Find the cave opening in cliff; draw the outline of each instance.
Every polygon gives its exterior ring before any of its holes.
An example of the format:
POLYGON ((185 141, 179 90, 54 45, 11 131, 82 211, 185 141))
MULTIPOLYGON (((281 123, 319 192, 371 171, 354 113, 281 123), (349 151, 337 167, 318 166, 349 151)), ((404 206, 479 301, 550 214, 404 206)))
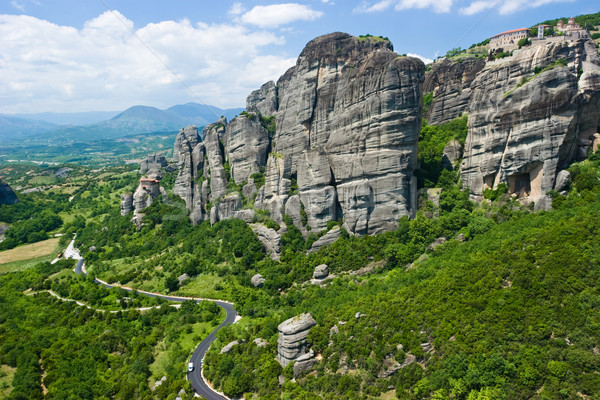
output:
POLYGON ((543 172, 543 163, 536 163, 529 167, 527 172, 514 174, 509 177, 509 194, 516 194, 517 198, 531 197, 538 198, 542 196, 542 188, 541 188, 543 172))
POLYGON ((509 194, 516 194, 517 198, 528 197, 531 192, 530 173, 517 173, 509 176, 509 194))

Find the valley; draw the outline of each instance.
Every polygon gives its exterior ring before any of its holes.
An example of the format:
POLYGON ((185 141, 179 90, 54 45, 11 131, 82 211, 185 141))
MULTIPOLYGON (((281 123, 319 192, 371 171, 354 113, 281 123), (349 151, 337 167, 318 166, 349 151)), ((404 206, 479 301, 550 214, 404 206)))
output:
POLYGON ((155 110, 135 108, 103 125, 63 129, 45 143, 38 136, 1 147, 0 267, 0 398, 191 399, 197 393, 205 398, 284 399, 467 399, 599 399, 600 387, 600 57, 598 50, 600 13, 543 22, 536 38, 528 27, 529 42, 497 44, 510 30, 465 50, 455 48, 432 64, 396 52, 386 37, 335 32, 307 42, 294 65, 276 81, 268 81, 248 95, 245 110, 192 123, 182 116, 197 109, 178 106, 149 117, 155 110), (164 130, 143 132, 148 120, 162 121, 177 110, 180 118, 164 130), (134 132, 111 125, 102 138, 94 132, 118 121, 138 124, 134 132), (48 164, 11 162, 6 160, 48 160, 48 164), (75 253, 85 261, 85 271, 71 258, 75 253))

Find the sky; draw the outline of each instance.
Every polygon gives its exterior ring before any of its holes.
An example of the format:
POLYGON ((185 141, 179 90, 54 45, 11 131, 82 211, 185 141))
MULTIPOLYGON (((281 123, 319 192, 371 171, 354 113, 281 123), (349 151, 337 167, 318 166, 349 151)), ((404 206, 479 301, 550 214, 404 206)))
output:
POLYGON ((225 108, 244 107, 247 95, 269 80, 277 80, 294 62, 308 41, 320 35, 339 31, 358 36, 366 34, 389 37, 397 53, 417 56, 428 62, 456 47, 465 48, 503 31, 531 26, 543 20, 600 12, 599 0, 294 0, 286 1, 170 0, 0 0, 0 113, 80 112, 89 111, 120 111, 137 104, 164 108, 193 101, 225 108))

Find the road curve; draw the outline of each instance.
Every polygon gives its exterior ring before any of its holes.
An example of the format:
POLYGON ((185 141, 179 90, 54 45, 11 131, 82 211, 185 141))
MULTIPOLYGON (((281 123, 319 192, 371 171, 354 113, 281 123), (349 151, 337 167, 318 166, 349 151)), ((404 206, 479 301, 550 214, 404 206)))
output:
MULTIPOLYGON (((202 361, 211 344, 216 340, 216 332, 222 328, 235 322, 237 314, 232 303, 217 300, 207 299, 192 298, 177 296, 171 296, 139 290, 124 286, 117 285, 113 285, 94 277, 94 282, 107 288, 120 288, 129 292, 133 291, 151 297, 155 297, 170 301, 179 302, 190 300, 200 303, 202 301, 211 301, 215 303, 226 311, 226 316, 225 321, 209 334, 197 347, 194 351, 190 360, 194 366, 194 370, 187 373, 187 378, 190 382, 194 392, 208 400, 227 400, 228 398, 212 389, 203 378, 202 373, 202 361)), ((83 268, 83 259, 79 258, 75 269, 73 270, 78 274, 86 274, 83 268)), ((73 242, 69 245, 72 249, 73 242)))

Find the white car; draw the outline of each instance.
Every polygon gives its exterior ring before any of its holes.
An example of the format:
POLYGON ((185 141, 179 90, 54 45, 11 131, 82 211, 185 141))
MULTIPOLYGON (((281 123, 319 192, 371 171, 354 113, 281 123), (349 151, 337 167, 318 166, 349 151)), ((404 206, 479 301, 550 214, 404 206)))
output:
POLYGON ((188 372, 192 372, 194 370, 194 366, 193 362, 189 362, 188 367, 188 372))

